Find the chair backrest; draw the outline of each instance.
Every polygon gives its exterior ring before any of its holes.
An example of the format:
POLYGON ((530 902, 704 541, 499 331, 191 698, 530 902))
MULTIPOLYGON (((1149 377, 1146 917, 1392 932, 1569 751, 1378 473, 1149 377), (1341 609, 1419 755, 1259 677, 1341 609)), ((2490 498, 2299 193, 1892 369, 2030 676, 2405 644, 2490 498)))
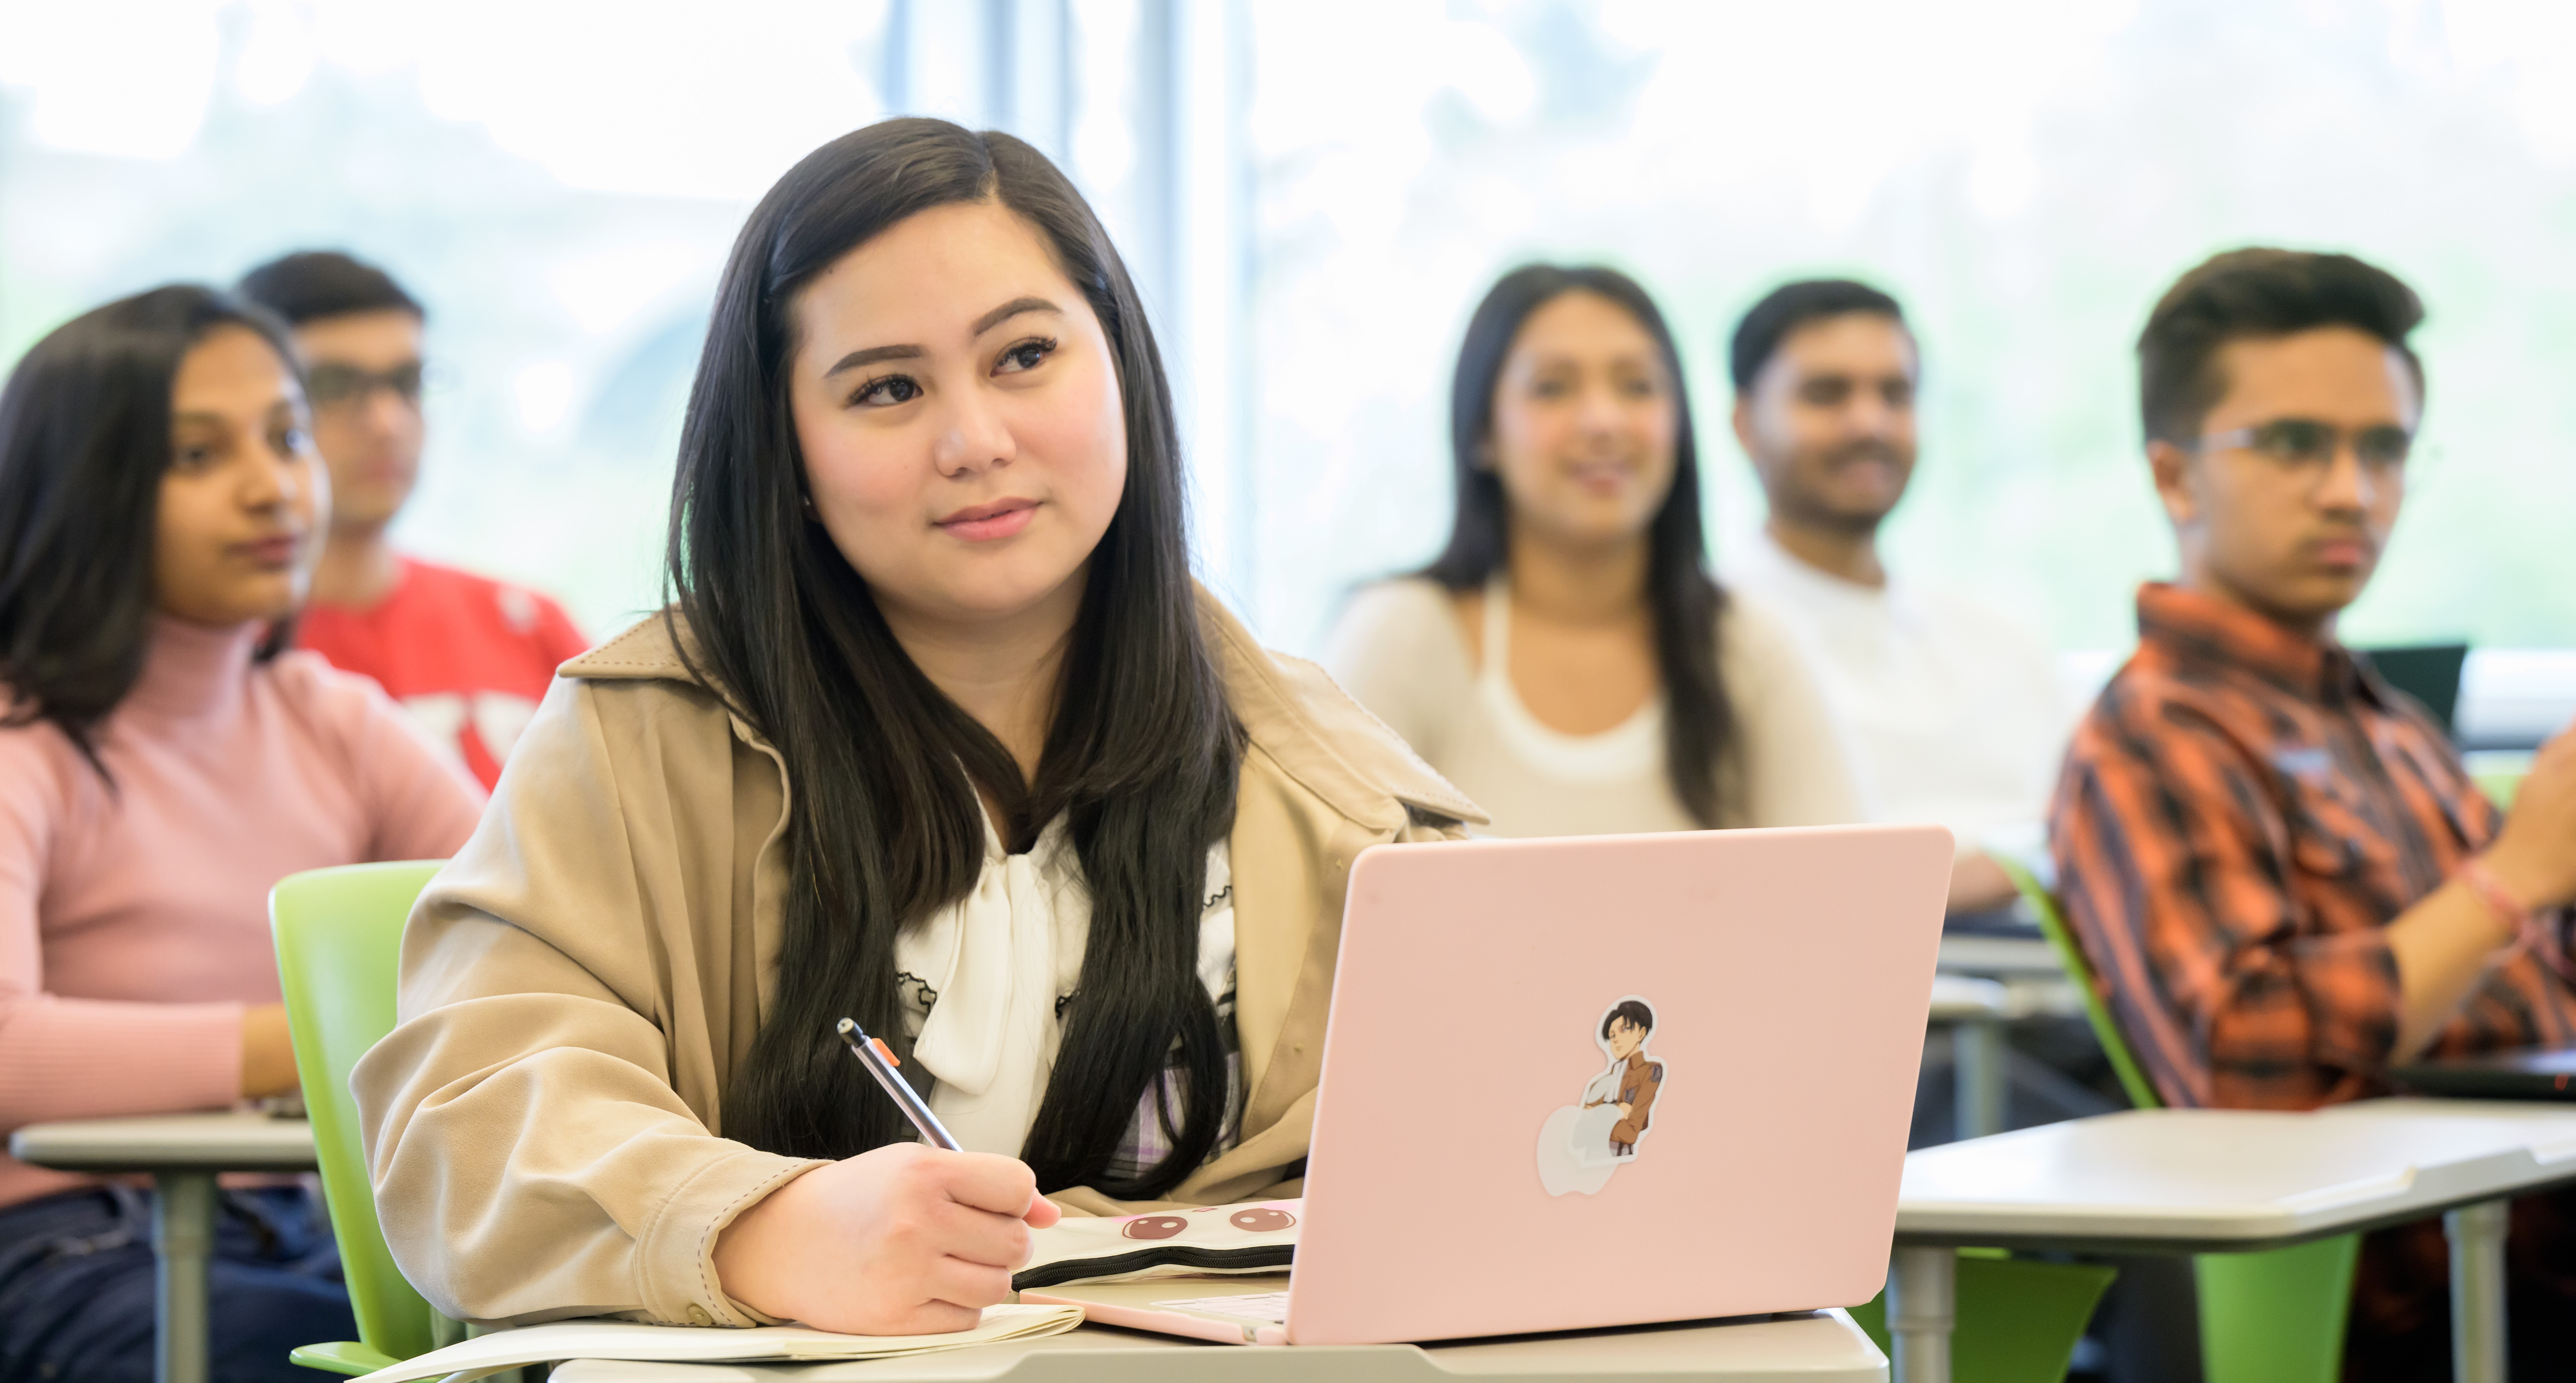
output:
POLYGON ((2081 995, 2090 1024, 2134 1106, 2144 1109, 2161 1108, 2162 1100, 2142 1070, 2096 984, 2093 970, 2052 895, 2024 863, 1998 853, 1993 856, 2016 886, 2037 917, 2041 930, 2081 995))
POLYGON ((353 865, 299 873, 279 882, 270 897, 272 927, 300 1081, 312 1123, 319 1169, 362 1342, 395 1360, 409 1359, 434 1347, 434 1312, 395 1266, 379 1227, 350 1078, 358 1059, 395 1027, 398 954, 405 919, 421 891, 443 861, 353 865))

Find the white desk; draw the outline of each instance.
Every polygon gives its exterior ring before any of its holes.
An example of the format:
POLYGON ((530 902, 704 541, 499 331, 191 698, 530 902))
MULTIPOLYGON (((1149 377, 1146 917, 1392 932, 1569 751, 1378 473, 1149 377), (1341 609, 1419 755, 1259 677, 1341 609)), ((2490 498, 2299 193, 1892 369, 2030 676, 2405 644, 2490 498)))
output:
POLYGON ((2003 1131, 2006 1119, 2008 1057, 2004 1025, 2012 1015, 2006 987, 1995 980, 1940 973, 1933 979, 1929 1024, 1952 1029, 1955 1102, 1960 1138, 1976 1138, 2003 1131))
POLYGON ((2188 1253, 2254 1251, 2443 1214, 2452 1245, 2455 1377, 2463 1383, 2500 1383, 2504 1376, 2504 1202, 2510 1197, 2576 1179, 2576 1111, 2543 1105, 2409 1099, 2360 1102, 2310 1114, 2211 1110, 2131 1110, 1909 1153, 1898 1209, 1890 1327, 1896 1343, 1897 1383, 1946 1383, 1956 1247, 1966 1244, 2061 1251, 2188 1253))
POLYGON ((208 1378, 208 1263, 215 1235, 216 1177, 222 1172, 306 1172, 317 1167, 310 1125, 304 1119, 229 1112, 150 1116, 30 1125, 14 1131, 8 1144, 12 1156, 40 1167, 94 1174, 146 1173, 154 1177, 153 1244, 156 1257, 156 1383, 205 1383, 208 1378))
POLYGON ((2064 967, 2047 941, 2036 937, 1951 935, 1940 940, 1938 966, 1940 972, 1997 978, 2024 976, 2039 978, 2064 976, 2064 967))
MULTIPOLYGON (((1046 1383, 1285 1383, 1324 1378, 1336 1383, 1439 1383, 1462 1378, 1494 1383, 1558 1383, 1580 1379, 1648 1378, 1670 1383, 1886 1383, 1887 1361, 1862 1331, 1839 1311, 1782 1319, 1696 1324, 1422 1345, 1262 1348, 1211 1344, 1090 1325, 1065 1335, 906 1359, 806 1365, 681 1365, 579 1360, 556 1367, 549 1383, 1046 1383)), ((1139 1303, 1172 1298, 1186 1279, 1088 1288, 1092 1293, 1132 1292, 1139 1303)))

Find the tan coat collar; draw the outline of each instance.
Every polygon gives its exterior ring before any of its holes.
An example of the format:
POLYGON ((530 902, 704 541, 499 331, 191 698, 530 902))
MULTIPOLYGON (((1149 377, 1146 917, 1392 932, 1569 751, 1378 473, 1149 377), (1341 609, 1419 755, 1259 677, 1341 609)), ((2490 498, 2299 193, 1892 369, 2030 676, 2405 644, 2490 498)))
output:
MULTIPOLYGON (((1349 820, 1380 832, 1402 827, 1410 809, 1432 816, 1481 825, 1489 820, 1480 808, 1421 760, 1403 740, 1336 687, 1318 666, 1263 649, 1245 626, 1213 596, 1200 587, 1197 604, 1232 707, 1254 747, 1270 756, 1286 773, 1349 820)), ((589 680, 670 680, 708 687, 709 679, 691 670, 672 638, 688 638, 685 620, 675 613, 651 615, 560 669, 561 675, 589 680)), ((761 749, 771 748, 736 716, 736 732, 761 749)))

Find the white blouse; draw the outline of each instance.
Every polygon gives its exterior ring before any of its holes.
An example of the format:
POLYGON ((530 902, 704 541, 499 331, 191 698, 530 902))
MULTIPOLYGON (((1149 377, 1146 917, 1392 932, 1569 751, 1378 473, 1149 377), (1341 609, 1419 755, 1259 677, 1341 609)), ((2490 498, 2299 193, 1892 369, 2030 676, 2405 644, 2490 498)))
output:
MULTIPOLYGON (((897 934, 895 953, 906 1029, 914 1039, 913 1056, 936 1081, 928 1098, 935 1113, 966 1150, 1019 1155, 1045 1093, 1062 1039, 1062 1013, 1080 978, 1091 916, 1091 897, 1064 817, 1055 819, 1027 854, 1008 854, 988 816, 984 821, 985 857, 977 881, 967 896, 897 934)), ((1200 927, 1199 974, 1213 1001, 1223 1004, 1233 990, 1235 945, 1229 845, 1221 839, 1211 850, 1200 927)))
MULTIPOLYGON (((1524 706, 1508 677, 1508 592, 1498 584, 1487 593, 1482 662, 1471 656, 1448 591, 1425 578, 1405 578, 1367 587, 1353 597, 1336 629, 1324 662, 1339 683, 1492 817, 1491 834, 1514 837, 1678 831, 1698 828, 1671 789, 1664 763, 1666 704, 1659 695, 1624 723, 1596 735, 1568 735, 1543 725, 1524 706)), ((1724 826, 1833 825, 1866 819, 1848 742, 1794 636, 1756 603, 1731 592, 1717 629, 1720 672, 1734 714, 1741 762, 1741 800, 1728 805, 1724 826)))

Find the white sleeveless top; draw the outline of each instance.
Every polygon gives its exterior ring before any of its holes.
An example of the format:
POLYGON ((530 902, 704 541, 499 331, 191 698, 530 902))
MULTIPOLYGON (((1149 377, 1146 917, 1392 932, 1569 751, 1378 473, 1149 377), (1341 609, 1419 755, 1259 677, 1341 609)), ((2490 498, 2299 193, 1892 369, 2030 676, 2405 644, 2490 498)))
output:
POLYGON ((1509 678, 1509 602, 1507 585, 1499 575, 1488 583, 1483 604, 1481 657, 1476 686, 1477 703, 1507 751, 1534 774, 1568 784, 1614 784, 1635 792, 1664 781, 1665 698, 1659 692, 1615 728, 1589 735, 1573 735, 1547 727, 1525 708, 1509 678))
MULTIPOLYGON (((1426 579, 1406 577, 1357 592, 1336 628, 1324 661, 1337 681, 1490 815, 1494 836, 1539 836, 1675 831, 1698 828, 1672 791, 1664 768, 1666 707, 1660 694, 1623 723, 1596 735, 1568 735, 1538 723, 1509 683, 1509 594, 1500 581, 1488 588, 1481 659, 1470 656, 1449 592, 1426 579)), ((1720 672, 1737 721, 1742 790, 1723 826, 1829 825, 1865 819, 1848 748, 1796 639, 1756 604, 1731 594, 1717 631, 1720 672)))

